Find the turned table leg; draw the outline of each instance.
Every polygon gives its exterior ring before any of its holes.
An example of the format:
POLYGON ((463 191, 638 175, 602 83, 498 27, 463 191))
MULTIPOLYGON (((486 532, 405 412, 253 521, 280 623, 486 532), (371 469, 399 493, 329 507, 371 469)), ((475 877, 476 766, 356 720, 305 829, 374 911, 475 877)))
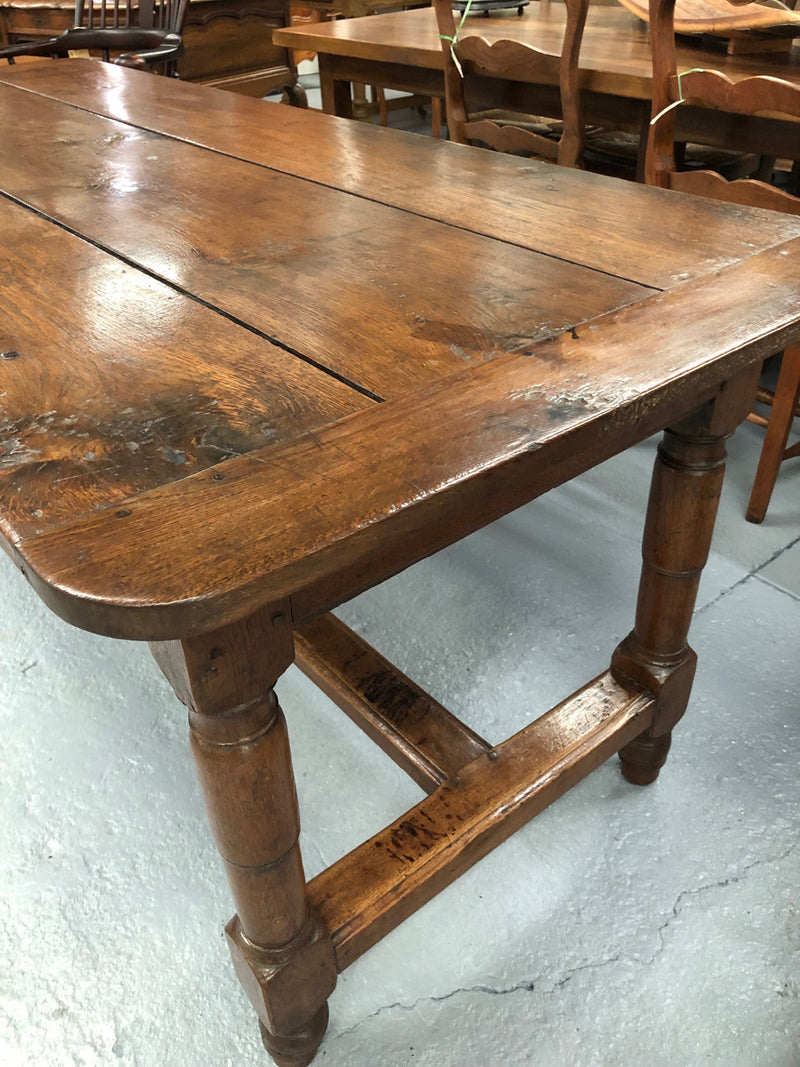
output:
POLYGON ((620 750, 623 775, 634 784, 647 785, 656 780, 669 752, 672 730, 686 709, 695 672, 696 655, 686 642, 701 574, 707 561, 724 474, 727 439, 749 410, 756 387, 757 369, 749 368, 723 386, 717 399, 664 433, 655 462, 642 547, 643 561, 634 629, 615 651, 611 663, 612 671, 635 680, 658 696, 657 714, 650 728, 620 750))
POLYGON ((272 686, 293 659, 293 641, 288 611, 273 606, 210 634, 151 645, 151 649, 179 698, 189 707, 192 748, 214 838, 223 859, 238 912, 225 929, 236 972, 259 1017, 264 1044, 280 1067, 302 1067, 313 1059, 327 1026, 327 999, 336 984, 336 966, 329 935, 308 905, 303 867, 298 844, 299 818, 286 724, 272 686))

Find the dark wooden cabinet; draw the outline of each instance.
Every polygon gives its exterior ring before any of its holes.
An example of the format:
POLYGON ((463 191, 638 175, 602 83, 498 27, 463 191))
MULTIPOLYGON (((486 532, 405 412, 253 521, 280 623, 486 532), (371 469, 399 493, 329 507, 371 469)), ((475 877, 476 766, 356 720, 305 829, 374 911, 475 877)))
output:
POLYGON ((289 25, 287 0, 191 0, 184 31, 185 53, 177 65, 180 78, 260 97, 297 83, 297 76, 291 50, 272 44, 273 29, 289 25))

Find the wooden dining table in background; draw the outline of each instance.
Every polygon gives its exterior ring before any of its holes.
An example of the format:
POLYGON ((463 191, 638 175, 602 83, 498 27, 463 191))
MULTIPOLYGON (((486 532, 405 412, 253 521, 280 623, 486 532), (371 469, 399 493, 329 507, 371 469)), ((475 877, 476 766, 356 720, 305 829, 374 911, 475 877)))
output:
MULTIPOLYGON (((149 641, 156 661, 189 711, 191 743, 210 821, 237 908, 226 932, 233 960, 276 1063, 298 1067, 311 1061, 323 1036, 336 975, 475 862, 618 750, 627 779, 642 786, 656 779, 688 700, 696 660, 686 638, 720 493, 727 437, 749 409, 763 358, 800 338, 800 219, 726 205, 334 118, 86 60, 0 70, 0 541, 33 588, 65 621, 108 637, 149 641), (632 632, 609 641, 609 668, 508 740, 484 739, 444 709, 329 613, 335 606, 660 430, 664 430, 647 508, 640 593, 632 632), (388 827, 306 883, 298 844, 299 820, 286 724, 273 687, 294 659, 429 794, 388 827)), ((330 794, 346 804, 348 768, 331 768, 330 794)))
MULTIPOLYGON (((323 108, 327 113, 353 117, 350 83, 377 85, 429 96, 444 98, 443 58, 433 9, 420 8, 368 17, 274 31, 273 41, 294 48, 310 48, 318 53, 323 108)), ((652 70, 648 25, 618 4, 590 4, 580 55, 582 105, 586 123, 641 133, 649 120, 652 91, 652 70)), ((677 132, 683 140, 697 140, 709 145, 795 158, 798 153, 798 134, 779 122, 727 121, 687 107, 681 111, 677 132)), ((509 38, 530 44, 542 50, 560 54, 566 9, 558 0, 535 0, 517 16, 516 10, 468 17, 462 33, 477 33, 492 41, 509 38)), ((735 80, 756 74, 772 74, 800 85, 800 46, 782 53, 727 55, 724 45, 711 47, 704 38, 681 37, 678 52, 678 70, 707 67, 721 70, 735 80)), ((523 87, 518 83, 512 88, 515 108, 526 104, 530 113, 559 114, 558 86, 533 83, 523 87)), ((503 104, 503 92, 499 86, 497 104, 503 104)))

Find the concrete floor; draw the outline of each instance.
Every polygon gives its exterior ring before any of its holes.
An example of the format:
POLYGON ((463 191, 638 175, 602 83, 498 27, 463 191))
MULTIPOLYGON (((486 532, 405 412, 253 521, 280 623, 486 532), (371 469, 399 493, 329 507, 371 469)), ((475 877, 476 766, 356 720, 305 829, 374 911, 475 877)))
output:
MULTIPOLYGON (((734 440, 714 551, 704 577, 692 636, 701 661, 692 702, 660 780, 647 790, 628 785, 611 760, 342 974, 331 1002, 331 1024, 318 1062, 334 1067, 515 1067, 704 1065, 794 1067, 800 1062, 799 978, 798 713, 800 598, 800 464, 786 466, 765 525, 752 528, 742 516, 760 440, 760 431, 744 425, 734 440)), ((0 1061, 4 1066, 247 1067, 266 1062, 248 1004, 232 973, 221 931, 232 906, 206 825, 188 751, 184 714, 142 645, 109 641, 72 629, 48 612, 5 558, 0 561, 0 1061)), ((638 538, 654 444, 648 441, 347 605, 341 615, 489 740, 500 741, 606 666, 610 650, 630 626, 638 568, 638 538)), ((278 686, 295 750, 307 872, 312 875, 418 801, 417 789, 292 667, 278 686)))
MULTIPOLYGON (((668 764, 655 786, 641 790, 623 781, 612 759, 343 973, 331 1001, 331 1025, 316 1062, 331 1067, 762 1067, 800 1065, 799 793, 800 463, 785 466, 765 525, 754 528, 742 519, 762 434, 747 424, 734 437, 714 550, 703 580, 692 637, 701 662, 689 713, 679 727, 668 764)), ((249 1005, 232 972, 221 930, 232 909, 225 880, 206 826, 187 745, 185 716, 143 645, 108 641, 70 628, 45 609, 5 557, 0 568, 0 1060, 3 1067, 248 1067, 267 1064, 249 1005)), ((346 605, 341 616, 489 740, 500 741, 606 667, 611 650, 630 627, 639 565, 639 537, 654 448, 651 440, 346 605)), ((292 667, 278 685, 295 752, 307 873, 311 876, 418 801, 419 790, 292 667)))

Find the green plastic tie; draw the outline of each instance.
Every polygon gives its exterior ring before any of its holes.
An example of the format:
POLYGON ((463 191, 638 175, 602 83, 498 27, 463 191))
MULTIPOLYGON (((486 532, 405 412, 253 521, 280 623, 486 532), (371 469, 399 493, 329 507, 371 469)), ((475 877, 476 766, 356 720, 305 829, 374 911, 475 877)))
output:
POLYGON ((463 79, 463 71, 460 63, 455 53, 455 49, 459 36, 460 32, 469 13, 473 0, 467 0, 461 19, 455 31, 455 35, 452 37, 440 34, 439 36, 441 40, 450 42, 450 53, 454 64, 458 71, 460 77, 463 79))
POLYGON ((679 102, 683 102, 684 100, 683 92, 681 82, 682 77, 688 74, 697 73, 704 73, 706 68, 693 68, 678 74, 677 75, 679 97, 679 102))

